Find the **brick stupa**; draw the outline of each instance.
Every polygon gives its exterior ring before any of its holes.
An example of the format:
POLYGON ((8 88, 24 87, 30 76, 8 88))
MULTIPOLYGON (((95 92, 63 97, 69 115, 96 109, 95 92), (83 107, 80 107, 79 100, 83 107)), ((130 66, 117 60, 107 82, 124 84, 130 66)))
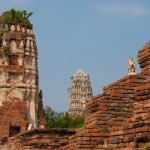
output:
POLYGON ((26 131, 29 124, 34 128, 38 127, 38 126, 44 122, 44 114, 42 104, 42 92, 39 92, 39 81, 37 61, 37 50, 35 37, 33 32, 25 23, 21 23, 17 24, 14 22, 10 22, 7 24, 3 24, 4 16, 0 16, 0 32, 6 31, 1 35, 0 40, 0 138, 12 136, 21 132, 26 131))

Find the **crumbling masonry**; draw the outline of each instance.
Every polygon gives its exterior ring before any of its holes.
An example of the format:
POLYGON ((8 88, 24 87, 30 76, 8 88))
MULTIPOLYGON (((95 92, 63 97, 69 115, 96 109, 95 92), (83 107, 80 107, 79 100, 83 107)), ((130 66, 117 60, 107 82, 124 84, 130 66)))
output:
MULTIPOLYGON (((39 92, 38 81, 37 55, 37 50, 36 43, 33 31, 25 24, 18 24, 9 22, 11 23, 5 25, 4 29, 5 33, 0 38, 0 139, 3 137, 10 137, 15 135, 21 132, 25 132, 30 123, 34 128, 39 126, 40 124, 44 124, 44 118, 43 120, 44 114, 42 104, 42 92, 39 92)), ((0 31, 3 31, 3 16, 0 16, 0 31)))
POLYGON ((98 95, 93 98, 93 100, 89 101, 86 106, 88 114, 86 116, 86 120, 84 128, 78 130, 77 133, 69 138, 69 144, 61 149, 70 150, 82 150, 80 149, 89 150, 134 150, 143 149, 144 145, 145 144, 150 147, 150 42, 148 42, 143 48, 139 50, 138 55, 138 61, 141 68, 141 72, 136 75, 128 75, 107 86, 103 87, 103 94, 98 95))
POLYGON ((85 123, 84 127, 71 132, 66 130, 65 133, 61 128, 58 132, 57 129, 52 129, 53 131, 48 131, 44 130, 38 131, 32 131, 28 133, 23 134, 12 139, 10 138, 8 142, 0 147, 5 148, 12 147, 14 148, 31 149, 39 150, 37 149, 50 150, 142 150, 145 144, 150 148, 150 41, 138 52, 138 61, 141 68, 141 72, 135 75, 128 75, 107 86, 103 88, 103 93, 94 97, 93 99, 86 104, 87 112, 85 123), (65 137, 65 141, 61 141, 64 139, 65 137), (28 135, 26 138, 26 134, 28 135))
MULTIPOLYGON (((103 93, 96 96, 86 104, 87 113, 85 119, 85 126, 82 128, 75 131, 66 129, 37 129, 26 132, 28 124, 32 124, 36 127, 41 124, 44 124, 44 115, 42 107, 42 92, 39 92, 38 85, 37 53, 34 35, 32 31, 24 24, 17 24, 11 23, 6 26, 6 31, 1 39, 0 54, 0 123, 0 138, 2 138, 0 145, 0 149, 8 150, 12 149, 37 150, 41 149, 44 150, 138 150, 143 149, 144 144, 150 147, 150 41, 138 52, 138 61, 142 71, 135 75, 128 75, 103 88, 103 93), (10 47, 10 55, 4 55, 4 47, 10 47), (3 137, 10 137, 8 140, 3 137), (21 132, 23 134, 17 134, 21 132)), ((0 21, 3 19, 1 16, 0 21)))

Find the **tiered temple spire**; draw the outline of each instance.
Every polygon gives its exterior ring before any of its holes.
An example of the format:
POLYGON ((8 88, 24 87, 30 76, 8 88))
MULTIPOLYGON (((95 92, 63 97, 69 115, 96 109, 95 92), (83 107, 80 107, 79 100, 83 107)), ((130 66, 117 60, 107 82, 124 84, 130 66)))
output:
POLYGON ((69 114, 74 115, 79 114, 80 112, 80 114, 84 113, 86 108, 85 107, 85 103, 90 100, 91 100, 93 95, 92 94, 92 89, 90 80, 89 75, 85 74, 85 72, 81 69, 80 69, 75 73, 76 74, 72 76, 71 81, 71 86, 68 90, 69 94, 69 98, 68 109, 69 114))

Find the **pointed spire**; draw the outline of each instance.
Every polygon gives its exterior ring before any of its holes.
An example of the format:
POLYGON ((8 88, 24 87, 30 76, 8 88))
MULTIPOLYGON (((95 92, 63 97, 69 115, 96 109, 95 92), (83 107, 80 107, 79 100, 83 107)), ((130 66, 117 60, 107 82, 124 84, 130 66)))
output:
POLYGON ((87 74, 81 69, 80 69, 75 73, 74 77, 77 76, 87 76, 87 74))
POLYGON ((89 75, 88 75, 81 69, 79 69, 73 76, 71 79, 71 85, 68 91, 69 92, 68 103, 68 110, 69 114, 73 115, 82 114, 85 112, 86 108, 85 106, 86 102, 92 99, 92 89, 90 80, 89 75))

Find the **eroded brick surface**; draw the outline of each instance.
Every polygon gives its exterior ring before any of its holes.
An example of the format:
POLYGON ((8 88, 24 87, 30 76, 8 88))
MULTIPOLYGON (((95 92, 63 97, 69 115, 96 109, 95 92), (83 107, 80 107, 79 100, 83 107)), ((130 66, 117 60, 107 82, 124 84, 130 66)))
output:
POLYGON ((72 129, 35 129, 30 131, 29 131, 23 134, 18 135, 10 138, 9 137, 8 142, 4 143, 6 144, 0 143, 0 149, 9 150, 60 150, 62 145, 63 146, 64 146, 68 144, 68 140, 69 136, 74 135, 76 131, 72 129))
POLYGON ((138 60, 141 68, 141 72, 136 75, 130 76, 126 76, 107 86, 103 87, 103 93, 94 97, 92 101, 90 101, 86 104, 88 115, 87 113, 85 127, 77 131, 76 135, 70 137, 68 146, 62 147, 62 149, 72 150, 76 150, 81 149, 88 150, 92 149, 97 150, 134 150, 143 149, 143 146, 146 142, 150 148, 150 145, 150 112, 150 41, 138 52, 138 60))
POLYGON ((140 65, 142 69, 141 72, 136 75, 131 75, 126 76, 107 86, 103 87, 103 93, 96 96, 90 101, 86 104, 87 112, 85 120, 85 126, 82 128, 76 130, 76 134, 67 130, 67 132, 60 129, 55 129, 50 132, 44 128, 42 132, 31 131, 30 133, 26 132, 26 133, 14 138, 10 138, 7 143, 0 146, 4 148, 4 147, 8 149, 14 147, 20 149, 36 149, 36 150, 40 149, 47 150, 45 149, 66 150, 105 150, 142 150, 145 143, 150 147, 150 112, 150 73, 149 56, 147 53, 150 48, 150 42, 139 51, 138 56, 138 60, 140 65))
POLYGON ((2 137, 8 137, 17 134, 16 132, 20 130, 20 132, 25 132, 27 128, 28 122, 26 118, 26 114, 27 110, 26 103, 25 101, 21 101, 18 99, 14 99, 12 100, 3 102, 3 107, 0 108, 0 139, 4 138, 2 137), (14 134, 13 132, 14 129, 14 134))
POLYGON ((27 131, 28 127, 37 128, 44 128, 45 124, 45 116, 43 108, 42 99, 40 95, 39 85, 39 81, 37 55, 37 49, 35 37, 34 33, 25 23, 21 23, 17 24, 18 23, 11 22, 4 24, 3 20, 5 16, 0 16, 0 33, 1 31, 0 40, 0 141, 5 141, 6 139, 27 131))
MULTIPOLYGON (((0 149, 8 150, 13 149, 15 150, 20 149, 28 150, 33 149, 37 150, 41 149, 45 150, 49 149, 62 150, 110 150, 138 150, 143 149, 143 145, 146 143, 150 147, 150 84, 150 41, 138 52, 138 61, 141 68, 141 72, 135 75, 128 75, 103 88, 103 93, 96 96, 90 101, 86 105, 87 112, 85 120, 85 126, 82 128, 77 130, 75 135, 75 131, 64 129, 36 129, 31 131, 25 132, 26 131, 28 123, 26 118, 27 110, 29 110, 27 102, 34 102, 26 98, 29 94, 29 90, 26 91, 25 99, 21 100, 17 98, 10 99, 2 100, 2 105, 0 109, 0 139, 4 136, 10 137, 5 144, 5 140, 0 145, 0 149), (16 135, 19 132, 24 132, 24 134, 16 135), (13 138, 9 136, 13 134, 13 138)), ((3 71, 12 75, 12 79, 6 81, 8 84, 12 82, 13 76, 12 72, 17 72, 20 74, 20 78, 26 73, 25 80, 21 80, 22 86, 18 85, 18 90, 24 86, 24 83, 27 83, 27 87, 28 89, 30 84, 29 79, 33 80, 33 88, 38 85, 38 75, 33 74, 29 77, 28 67, 23 68, 22 65, 16 66, 4 64, 2 61, 0 67, 3 71)), ((45 124, 44 119, 44 113, 42 107, 42 101, 38 103, 35 99, 34 101, 37 105, 32 104, 33 109, 28 112, 30 112, 36 108, 39 112, 39 117, 35 116, 35 126, 39 120, 40 124, 45 124), (34 107, 38 105, 38 108, 34 107)), ((20 34, 16 32, 10 32, 8 36, 6 33, 6 42, 10 41, 10 39, 16 39, 17 48, 21 41, 21 37, 24 38, 24 33, 20 34)), ((28 54, 29 48, 26 44, 27 47, 24 51, 23 57, 25 53, 28 60, 26 63, 34 68, 34 64, 30 60, 31 58, 28 54)), ((8 87, 7 94, 11 91, 12 87, 8 87)), ((29 40, 28 34, 27 33, 26 43, 29 40)), ((32 95, 37 94, 33 89, 32 95)), ((5 90, 3 93, 3 97, 5 97, 5 90)), ((34 49, 34 53, 36 53, 36 49, 34 49)), ((13 62, 11 63, 17 64, 17 62, 13 62)), ((30 122, 33 120, 30 117, 30 122)), ((32 50, 31 45, 30 48, 32 50)))

